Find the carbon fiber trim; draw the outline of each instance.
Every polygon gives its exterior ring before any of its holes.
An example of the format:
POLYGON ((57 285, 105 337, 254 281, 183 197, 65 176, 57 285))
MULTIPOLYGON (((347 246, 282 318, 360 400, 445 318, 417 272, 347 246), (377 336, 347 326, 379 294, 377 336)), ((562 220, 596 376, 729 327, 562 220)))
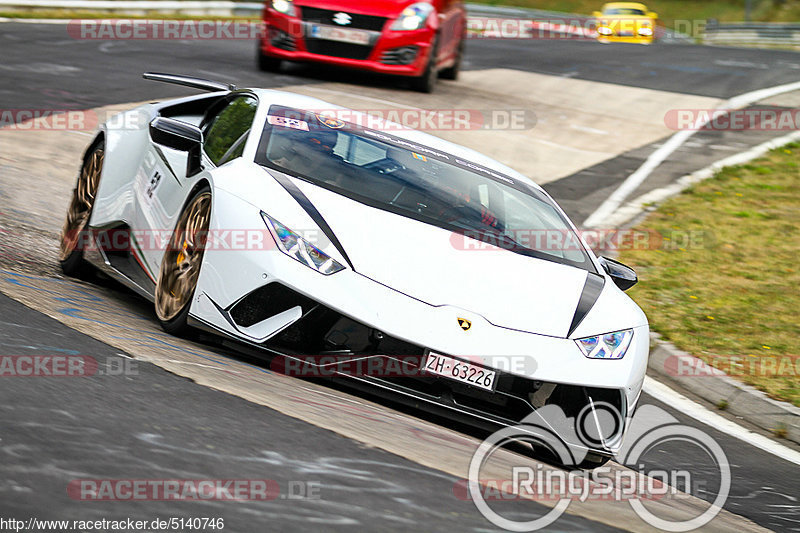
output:
POLYGON ((278 181, 306 212, 318 226, 341 254, 352 270, 356 271, 349 257, 338 239, 322 215, 307 197, 290 178, 279 172, 272 172, 271 175, 278 181))
POLYGON ((588 274, 574 315, 568 332, 567 337, 571 336, 574 331, 580 324, 591 309, 600 295, 605 283, 605 278, 590 272, 588 274))

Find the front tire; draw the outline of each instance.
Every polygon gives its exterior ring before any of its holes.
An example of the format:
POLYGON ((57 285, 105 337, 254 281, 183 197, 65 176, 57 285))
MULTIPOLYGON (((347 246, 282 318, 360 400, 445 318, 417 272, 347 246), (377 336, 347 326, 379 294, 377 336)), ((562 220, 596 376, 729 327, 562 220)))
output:
POLYGON ((188 334, 191 330, 187 322, 190 308, 197 284, 205 248, 211 213, 211 190, 204 188, 193 195, 180 215, 162 259, 155 291, 155 308, 157 317, 162 328, 168 333, 181 336, 188 334))
POLYGON ((593 453, 588 453, 584 459, 578 464, 578 468, 582 470, 592 470, 596 468, 601 467, 611 460, 610 456, 601 455, 593 453))
POLYGON ((591 452, 587 453, 583 459, 576 464, 564 464, 558 454, 546 447, 540 444, 528 443, 529 449, 532 457, 540 461, 569 470, 593 470, 604 465, 611 460, 611 457, 591 452))
POLYGON ((260 42, 257 48, 257 61, 258 69, 263 72, 269 72, 276 73, 281 70, 282 60, 277 58, 266 55, 262 52, 260 42))
POLYGON ((104 159, 104 141, 100 139, 85 157, 67 212, 67 216, 61 232, 60 240, 59 261, 63 273, 68 276, 83 278, 91 272, 91 267, 83 258, 84 247, 89 235, 87 234, 88 224, 94 205, 102 171, 104 159))
POLYGON ((411 85, 414 90, 425 93, 432 93, 435 87, 438 77, 438 71, 436 65, 436 58, 438 54, 438 38, 434 39, 425 69, 421 76, 412 78, 411 81, 411 85))

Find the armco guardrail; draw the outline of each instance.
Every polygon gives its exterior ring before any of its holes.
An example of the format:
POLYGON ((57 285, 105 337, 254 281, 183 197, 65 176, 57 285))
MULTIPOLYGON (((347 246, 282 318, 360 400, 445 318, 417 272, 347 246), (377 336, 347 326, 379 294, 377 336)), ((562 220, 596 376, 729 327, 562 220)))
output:
MULTIPOLYGON (((229 16, 233 15, 257 17, 263 8, 263 3, 216 0, 0 0, 0 9, 63 9, 108 12, 115 15, 136 15, 152 13, 179 13, 184 15, 217 16, 229 16)), ((542 22, 539 28, 560 32, 565 31, 564 27, 572 25, 580 29, 587 29, 581 35, 588 35, 593 29, 588 21, 595 20, 591 16, 533 9, 466 3, 468 14, 472 17, 487 17, 517 19, 525 19, 542 22)), ((665 29, 661 40, 670 41, 691 42, 690 37, 665 29)))
POLYGON ((703 43, 721 45, 753 45, 800 46, 800 23, 758 23, 752 22, 730 23, 716 23, 710 22, 706 25, 703 37, 703 43))
POLYGON ((52 0, 0 0, 0 8, 25 9, 62 9, 81 10, 120 13, 152 12, 177 13, 192 15, 224 15, 239 14, 256 16, 263 8, 263 2, 240 2, 216 0, 52 0))
MULTIPOLYGON (((0 0, 0 7, 27 9, 31 8, 44 9, 69 9, 118 12, 144 11, 192 13, 204 12, 210 14, 221 11, 241 11, 260 12, 263 8, 263 2, 241 2, 225 0, 0 0)), ((467 4, 468 11, 477 16, 488 16, 510 18, 559 19, 579 18, 579 15, 530 9, 492 6, 477 4, 467 4)))

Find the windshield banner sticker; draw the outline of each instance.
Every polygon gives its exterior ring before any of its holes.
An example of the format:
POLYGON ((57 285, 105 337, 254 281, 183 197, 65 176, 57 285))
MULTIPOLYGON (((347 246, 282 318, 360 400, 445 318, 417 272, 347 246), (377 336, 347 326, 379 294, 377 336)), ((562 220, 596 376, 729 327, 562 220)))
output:
POLYGON ((285 127, 299 130, 304 131, 309 131, 309 127, 307 122, 301 120, 279 116, 272 115, 268 115, 268 123, 271 125, 285 127))

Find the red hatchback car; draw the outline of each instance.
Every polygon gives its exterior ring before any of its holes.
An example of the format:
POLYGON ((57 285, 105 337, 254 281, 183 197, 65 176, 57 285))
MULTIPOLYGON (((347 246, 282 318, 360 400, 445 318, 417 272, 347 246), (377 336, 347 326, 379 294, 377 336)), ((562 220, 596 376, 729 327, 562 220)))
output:
POLYGON ((279 70, 282 61, 317 62, 409 77, 414 88, 424 92, 431 92, 438 77, 456 79, 460 66, 466 32, 466 13, 462 0, 267 0, 263 14, 266 31, 259 44, 258 55, 259 68, 266 71, 279 70))

